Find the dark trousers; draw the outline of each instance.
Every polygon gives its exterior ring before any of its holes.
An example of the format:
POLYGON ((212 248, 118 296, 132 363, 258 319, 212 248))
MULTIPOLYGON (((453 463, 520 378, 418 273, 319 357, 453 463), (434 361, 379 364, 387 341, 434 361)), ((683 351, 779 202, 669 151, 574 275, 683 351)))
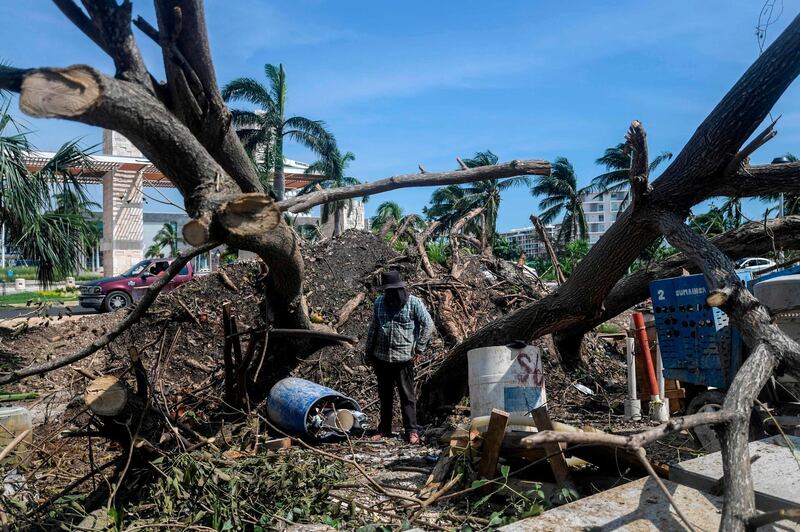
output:
POLYGON ((392 425, 394 394, 394 388, 397 387, 400 401, 403 425, 407 433, 418 430, 416 415, 416 402, 414 376, 414 361, 392 363, 374 359, 374 367, 377 378, 380 407, 380 422, 378 428, 381 433, 390 434, 392 430, 392 425))

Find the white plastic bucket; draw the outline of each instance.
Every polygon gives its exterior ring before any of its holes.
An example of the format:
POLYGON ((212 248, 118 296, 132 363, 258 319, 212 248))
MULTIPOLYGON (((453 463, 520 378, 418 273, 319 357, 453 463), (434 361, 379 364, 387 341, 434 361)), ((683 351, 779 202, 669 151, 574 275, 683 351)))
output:
MULTIPOLYGON (((0 451, 6 448, 8 444, 23 432, 32 428, 32 417, 30 412, 27 408, 21 407, 5 407, 0 409, 0 451)), ((32 442, 32 432, 30 432, 23 442, 17 445, 11 453, 3 462, 4 465, 10 464, 13 465, 23 461, 29 451, 29 447, 32 442)))
POLYGON ((473 418, 490 414, 493 408, 499 408, 511 414, 520 414, 524 415, 545 404, 546 400, 544 377, 540 350, 533 346, 526 346, 520 349, 503 346, 491 346, 468 351, 468 365, 470 404, 470 411, 473 418))

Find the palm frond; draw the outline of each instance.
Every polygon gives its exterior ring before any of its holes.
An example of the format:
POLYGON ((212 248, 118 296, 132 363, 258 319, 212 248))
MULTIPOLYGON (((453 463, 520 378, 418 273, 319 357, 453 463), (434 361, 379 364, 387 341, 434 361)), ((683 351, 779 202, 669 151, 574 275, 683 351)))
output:
POLYGON ((265 87, 255 79, 247 77, 241 77, 233 80, 224 86, 221 92, 223 98, 226 102, 239 101, 246 101, 255 105, 268 112, 276 105, 276 103, 265 87))

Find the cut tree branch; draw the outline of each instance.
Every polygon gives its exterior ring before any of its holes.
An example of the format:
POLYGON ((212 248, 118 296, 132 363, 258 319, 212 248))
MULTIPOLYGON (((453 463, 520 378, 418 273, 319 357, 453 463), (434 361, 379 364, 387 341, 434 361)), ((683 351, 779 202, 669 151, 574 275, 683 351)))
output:
POLYGON ((544 244, 549 258, 553 267, 557 283, 559 285, 563 284, 566 280, 552 243, 545 229, 544 225, 538 217, 531 214, 530 219, 538 234, 540 239, 544 244))
POLYGON ((724 287, 728 289, 720 305, 752 351, 741 366, 728 390, 722 410, 740 414, 725 426, 721 443, 723 470, 726 478, 721 528, 725 530, 743 531, 747 520, 755 514, 755 502, 748 450, 748 432, 750 411, 759 393, 780 362, 789 362, 789 369, 796 373, 800 367, 800 345, 785 334, 772 320, 769 312, 738 279, 732 262, 719 249, 685 225, 680 217, 671 213, 664 213, 659 219, 660 226, 670 244, 679 249, 697 265, 703 269, 709 287, 724 287))
POLYGON ((510 162, 455 171, 418 174, 408 174, 391 177, 359 185, 321 190, 287 199, 278 203, 281 210, 295 213, 304 212, 319 205, 336 201, 375 194, 401 188, 458 184, 484 180, 490 180, 523 175, 550 175, 550 163, 542 160, 515 160, 510 162))
MULTIPOLYGON (((604 302, 602 314, 593 319, 584 321, 576 328, 564 331, 564 335, 582 335, 600 324, 613 318, 649 297, 649 285, 652 281, 681 275, 684 270, 695 274, 701 270, 682 254, 678 253, 623 277, 613 288, 604 302)), ((711 242, 730 258, 734 260, 770 252, 775 248, 800 248, 800 216, 788 216, 783 218, 766 220, 766 222, 751 222, 712 238, 711 242)))
POLYGON ((218 246, 220 242, 210 242, 201 247, 188 250, 182 255, 173 261, 163 275, 159 275, 127 316, 123 319, 111 330, 74 354, 39 365, 13 371, 0 378, 0 385, 4 385, 18 381, 27 377, 46 373, 84 359, 110 343, 142 317, 156 299, 161 290, 176 276, 191 259, 218 246))
MULTIPOLYGON (((629 207, 590 250, 589 254, 579 263, 566 283, 549 295, 491 322, 453 348, 439 368, 422 387, 421 404, 455 404, 465 393, 467 384, 466 355, 470 349, 491 345, 503 345, 517 339, 531 340, 545 334, 572 329, 603 314, 603 303, 612 289, 646 247, 662 236, 656 223, 660 212, 671 211, 685 216, 693 205, 711 197, 720 195, 727 182, 737 179, 726 173, 727 166, 763 120, 800 71, 800 17, 796 17, 786 29, 743 75, 702 123, 689 141, 661 176, 653 182, 647 205, 635 210, 629 207)), ((786 185, 798 188, 798 182, 786 185)))

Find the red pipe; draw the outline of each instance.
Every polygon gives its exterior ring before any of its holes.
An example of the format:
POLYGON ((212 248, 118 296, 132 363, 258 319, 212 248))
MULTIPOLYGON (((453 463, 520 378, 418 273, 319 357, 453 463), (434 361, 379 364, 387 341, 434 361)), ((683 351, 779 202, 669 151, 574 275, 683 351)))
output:
POLYGON ((651 393, 652 396, 659 396, 659 388, 655 373, 653 362, 649 346, 643 314, 638 312, 632 314, 637 338, 641 348, 645 362, 651 393))

